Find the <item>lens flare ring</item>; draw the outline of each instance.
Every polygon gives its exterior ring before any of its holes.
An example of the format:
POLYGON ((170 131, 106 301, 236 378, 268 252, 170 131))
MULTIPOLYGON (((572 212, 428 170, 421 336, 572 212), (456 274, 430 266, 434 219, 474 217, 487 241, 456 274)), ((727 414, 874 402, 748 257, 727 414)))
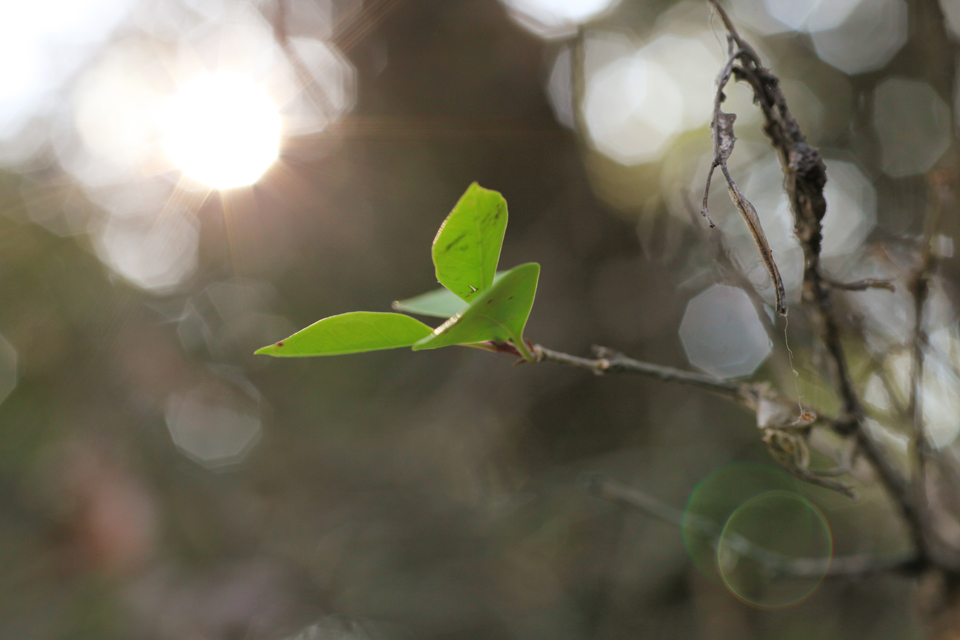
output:
POLYGON ((718 540, 716 553, 718 570, 726 587, 740 601, 760 609, 777 609, 795 605, 806 599, 817 589, 829 570, 833 549, 832 534, 824 514, 808 500, 795 492, 775 490, 759 495, 745 502, 729 517, 718 540), (790 567, 803 567, 802 575, 791 575, 790 567))

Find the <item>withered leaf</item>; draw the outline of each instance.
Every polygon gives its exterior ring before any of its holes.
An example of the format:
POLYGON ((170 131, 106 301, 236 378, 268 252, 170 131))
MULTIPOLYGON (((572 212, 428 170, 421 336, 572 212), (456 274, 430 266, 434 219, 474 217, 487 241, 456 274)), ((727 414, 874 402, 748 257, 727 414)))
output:
POLYGON ((779 315, 785 316, 787 311, 783 283, 771 249, 761 226, 758 214, 753 206, 742 193, 727 169, 727 162, 733 151, 736 139, 733 129, 737 114, 722 112, 721 105, 725 98, 723 90, 730 78, 738 54, 731 49, 730 58, 718 77, 713 116, 711 127, 714 146, 714 155, 713 162, 707 176, 701 210, 702 215, 707 219, 711 227, 715 226, 709 216, 708 205, 709 191, 714 170, 719 166, 724 176, 730 197, 747 225, 774 286, 776 299, 776 308, 779 315))
POLYGON ((746 198, 730 175, 725 164, 721 164, 721 169, 727 184, 729 196, 744 220, 753 238, 761 257, 773 283, 775 291, 777 312, 782 316, 786 315, 785 291, 779 271, 774 259, 773 254, 761 225, 759 217, 754 207, 746 198))
POLYGON ((736 139, 733 127, 736 117, 736 113, 726 113, 718 109, 715 115, 714 135, 715 151, 715 160, 724 163, 728 160, 732 153, 736 139))

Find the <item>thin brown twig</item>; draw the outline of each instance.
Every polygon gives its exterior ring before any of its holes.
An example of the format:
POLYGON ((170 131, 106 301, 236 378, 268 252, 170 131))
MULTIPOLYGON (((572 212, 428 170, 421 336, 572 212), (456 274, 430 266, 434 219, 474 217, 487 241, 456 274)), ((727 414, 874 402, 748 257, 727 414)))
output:
POLYGON ((534 345, 532 350, 538 362, 547 361, 590 371, 598 375, 609 373, 632 373, 668 382, 674 382, 698 387, 735 400, 744 405, 755 401, 756 391, 753 385, 722 380, 706 375, 636 360, 604 347, 593 347, 597 358, 593 359, 584 358, 552 350, 540 345, 534 345))
MULTIPOLYGON (((589 371, 597 375, 612 373, 634 374, 662 381, 694 386, 727 398, 756 412, 762 397, 779 405, 796 409, 796 403, 787 401, 773 393, 763 384, 723 380, 707 375, 633 359, 617 351, 596 344, 593 348, 596 358, 586 358, 553 350, 537 344, 529 346, 537 362, 550 362, 589 371)), ((812 411, 813 421, 810 426, 821 425, 839 432, 846 424, 841 420, 812 411)), ((519 356, 518 352, 508 343, 490 343, 488 350, 508 353, 519 356)))
POLYGON ((874 288, 884 289, 893 292, 895 291, 895 287, 892 281, 888 279, 868 278, 852 282, 843 282, 835 279, 825 274, 821 274, 823 281, 831 287, 835 289, 850 291, 863 291, 874 288))

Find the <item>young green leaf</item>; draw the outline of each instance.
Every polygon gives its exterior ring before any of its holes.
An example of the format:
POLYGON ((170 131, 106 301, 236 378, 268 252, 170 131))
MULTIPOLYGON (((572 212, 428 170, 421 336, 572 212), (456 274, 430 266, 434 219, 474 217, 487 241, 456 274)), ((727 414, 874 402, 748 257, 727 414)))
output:
MULTIPOLYGON (((464 301, 447 289, 442 287, 435 290, 410 298, 392 303, 392 309, 399 311, 420 315, 444 318, 449 318, 461 312, 467 306, 464 301)), ((506 272, 496 272, 493 282, 496 283, 506 272)))
POLYGON ((354 312, 325 318, 279 342, 259 349, 254 353, 279 357, 296 357, 338 355, 410 346, 433 333, 431 328, 415 319, 402 314, 369 312, 354 312))
POLYGON ((455 315, 464 309, 467 305, 464 301, 446 288, 441 288, 407 299, 393 302, 392 306, 394 310, 420 315, 447 318, 455 315))
POLYGON ((500 193, 485 189, 474 182, 462 196, 441 226, 433 242, 432 253, 437 279, 441 284, 464 300, 470 302, 478 293, 492 286, 507 223, 507 204, 500 193))
POLYGON ((522 334, 534 301, 540 268, 537 263, 528 263, 514 268, 507 272, 490 288, 477 294, 468 307, 412 346, 414 351, 489 341, 500 341, 509 342, 518 348, 522 354, 526 350, 522 334))

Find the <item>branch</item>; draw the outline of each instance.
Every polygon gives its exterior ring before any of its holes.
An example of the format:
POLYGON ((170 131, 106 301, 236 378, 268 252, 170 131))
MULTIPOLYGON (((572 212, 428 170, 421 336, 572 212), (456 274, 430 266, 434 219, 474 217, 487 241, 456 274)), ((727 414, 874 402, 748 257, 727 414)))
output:
POLYGON ((716 0, 709 0, 726 27, 732 60, 739 64, 728 63, 732 76, 751 85, 755 101, 764 115, 764 130, 778 154, 785 176, 785 187, 795 219, 795 232, 803 249, 805 260, 803 298, 815 308, 822 341, 832 362, 834 377, 843 406, 843 414, 836 426, 843 435, 854 435, 865 456, 875 469, 881 482, 898 507, 907 524, 919 556, 925 557, 927 552, 922 516, 910 494, 908 484, 888 459, 877 443, 871 440, 865 428, 865 414, 851 377, 831 299, 831 287, 821 272, 820 255, 822 239, 822 221, 827 209, 823 191, 827 179, 825 166, 817 149, 808 144, 798 124, 790 112, 776 76, 762 65, 756 51, 741 38, 729 17, 716 0))
MULTIPOLYGON (((597 359, 588 359, 548 349, 540 345, 529 345, 536 362, 548 361, 589 371, 597 375, 609 373, 631 373, 664 381, 694 386, 722 396, 748 408, 756 414, 758 427, 763 435, 763 440, 775 461, 798 479, 838 492, 856 500, 856 493, 847 485, 825 478, 826 474, 808 470, 809 456, 806 440, 814 424, 841 431, 845 423, 836 419, 819 415, 815 412, 803 411, 799 417, 793 413, 798 407, 770 390, 768 384, 760 383, 732 382, 678 369, 636 360, 604 347, 593 346, 597 359)), ((508 343, 490 343, 486 345, 470 345, 520 356, 514 345, 508 343)), ((519 360, 520 365, 528 360, 519 360)))
POLYGON ((926 441, 923 410, 922 391, 924 372, 924 348, 928 343, 928 337, 923 326, 923 317, 925 305, 929 294, 930 282, 937 263, 937 257, 933 249, 934 237, 939 226, 945 201, 949 196, 946 176, 936 172, 930 175, 929 184, 934 202, 928 207, 924 222, 924 230, 920 248, 921 253, 918 266, 909 284, 914 300, 915 319, 912 344, 913 356, 913 368, 908 410, 913 422, 914 436, 911 454, 914 458, 915 468, 913 482, 918 500, 925 500, 925 473, 926 441))
POLYGON ((864 291, 873 288, 883 289, 894 292, 895 287, 890 279, 881 279, 869 278, 857 281, 847 283, 836 280, 825 274, 821 274, 822 280, 831 287, 838 290, 855 291, 864 291))
MULTIPOLYGON (((733 533, 728 533, 728 540, 740 555, 753 558, 765 565, 771 574, 800 578, 830 576, 854 577, 883 572, 914 574, 919 566, 918 558, 912 555, 882 558, 867 554, 832 558, 790 558, 756 544, 744 537, 733 533)), ((650 515, 660 520, 678 527, 691 526, 709 538, 714 549, 718 548, 723 529, 723 525, 700 515, 682 512, 640 491, 599 475, 590 475, 583 480, 587 490, 594 495, 650 515)))
POLYGON ((590 371, 598 375, 609 373, 631 373, 664 381, 690 385, 733 399, 743 404, 755 404, 757 393, 753 385, 722 380, 710 376, 636 360, 605 347, 595 346, 596 359, 588 359, 548 349, 540 345, 534 345, 532 349, 537 362, 548 361, 590 371))

